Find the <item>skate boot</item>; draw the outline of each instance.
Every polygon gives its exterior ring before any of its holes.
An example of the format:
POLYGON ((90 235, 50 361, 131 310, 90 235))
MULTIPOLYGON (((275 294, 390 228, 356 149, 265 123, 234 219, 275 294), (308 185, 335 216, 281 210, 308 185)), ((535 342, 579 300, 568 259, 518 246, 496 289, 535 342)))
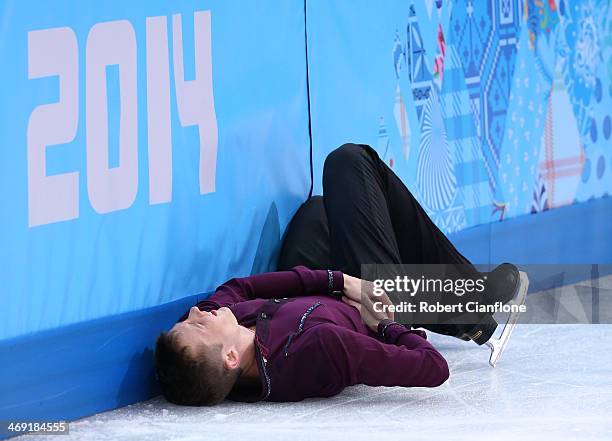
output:
MULTIPOLYGON (((486 277, 486 285, 485 300, 489 305, 498 302, 520 305, 524 304, 528 286, 528 279, 526 274, 519 271, 513 264, 505 263, 500 265, 490 272, 482 274, 486 277)), ((477 325, 458 338, 465 340, 472 340, 479 345, 487 344, 491 351, 489 364, 494 367, 498 361, 509 340, 511 334, 518 320, 519 312, 510 313, 499 338, 493 337, 498 324, 492 314, 484 314, 477 325)))
POLYGON ((482 345, 486 343, 490 340, 494 333, 498 325, 498 324, 494 317, 490 314, 484 314, 482 318, 479 323, 472 328, 461 336, 459 338, 466 341, 473 340, 477 345, 482 345))
MULTIPOLYGON (((500 301, 505 304, 513 298, 518 287, 518 271, 514 265, 505 263, 495 268, 492 272, 482 273, 486 280, 486 288, 484 301, 488 304, 493 304, 498 301, 500 301)), ((459 338, 467 341, 472 340, 479 345, 482 345, 489 341, 495 332, 498 324, 493 315, 488 313, 482 315, 478 323, 461 336, 459 338)))
MULTIPOLYGON (((509 263, 505 263, 495 268, 492 272, 486 273, 488 289, 488 301, 493 303, 500 301, 504 304, 517 305, 523 305, 525 302, 529 281, 526 273, 520 272, 517 267, 509 263)), ((491 333, 485 344, 491 349, 489 364, 494 367, 500 358, 518 321, 520 312, 516 311, 509 314, 501 334, 498 339, 493 337, 491 333)))
POLYGON ((512 300, 517 295, 520 285, 520 276, 518 268, 514 265, 509 263, 503 263, 495 268, 494 270, 487 273, 483 273, 486 280, 486 300, 492 304, 499 301, 505 304, 512 300))

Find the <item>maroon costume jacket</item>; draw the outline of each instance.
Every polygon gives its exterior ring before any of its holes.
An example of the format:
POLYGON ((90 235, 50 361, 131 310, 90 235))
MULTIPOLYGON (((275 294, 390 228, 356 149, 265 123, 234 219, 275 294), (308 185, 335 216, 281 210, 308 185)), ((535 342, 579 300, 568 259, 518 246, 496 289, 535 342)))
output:
MULTIPOLYGON (((228 398, 241 401, 298 401, 308 397, 325 397, 337 394, 347 386, 358 384, 377 386, 418 386, 433 387, 444 383, 449 375, 447 363, 441 355, 426 339, 424 331, 408 329, 403 325, 385 319, 378 327, 378 333, 373 332, 363 323, 359 311, 330 294, 343 289, 343 275, 340 271, 312 270, 299 266, 289 271, 273 272, 242 278, 234 278, 219 286, 212 296, 196 304, 201 310, 210 311, 224 306, 229 307, 241 325, 248 327, 256 324, 255 349, 261 385, 250 394, 233 391, 228 398)), ((187 312, 179 321, 187 318, 187 312)))

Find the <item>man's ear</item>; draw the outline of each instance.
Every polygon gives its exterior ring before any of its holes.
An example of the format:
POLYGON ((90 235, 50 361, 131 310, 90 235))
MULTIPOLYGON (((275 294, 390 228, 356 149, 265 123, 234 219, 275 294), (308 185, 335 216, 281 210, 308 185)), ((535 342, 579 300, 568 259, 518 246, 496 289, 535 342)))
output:
POLYGON ((232 370, 238 367, 240 363, 240 357, 238 351, 233 347, 232 347, 225 353, 224 360, 224 365, 227 369, 232 370))

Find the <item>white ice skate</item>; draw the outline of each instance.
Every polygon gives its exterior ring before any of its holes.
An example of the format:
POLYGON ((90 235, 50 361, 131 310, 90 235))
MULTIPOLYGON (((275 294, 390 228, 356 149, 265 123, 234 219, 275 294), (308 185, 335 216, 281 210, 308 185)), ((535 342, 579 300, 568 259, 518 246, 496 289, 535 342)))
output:
MULTIPOLYGON (((520 313, 518 311, 509 314, 507 321, 499 338, 492 337, 485 343, 491 350, 489 364, 493 367, 495 367, 507 345, 512 332, 518 321, 520 313)), ((520 280, 516 295, 506 304, 511 305, 522 305, 525 303, 529 282, 528 275, 524 272, 520 271, 520 280)))

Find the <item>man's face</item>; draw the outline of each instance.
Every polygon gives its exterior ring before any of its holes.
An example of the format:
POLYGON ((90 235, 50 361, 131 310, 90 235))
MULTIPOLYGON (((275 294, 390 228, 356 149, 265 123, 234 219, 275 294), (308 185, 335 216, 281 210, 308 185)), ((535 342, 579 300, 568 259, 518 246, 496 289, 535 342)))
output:
POLYGON ((221 344, 223 353, 228 352, 232 348, 236 341, 238 336, 240 326, 235 317, 229 308, 225 307, 210 312, 202 311, 196 306, 190 309, 188 316, 185 320, 174 325, 170 332, 177 333, 180 343, 189 347, 192 354, 203 344, 207 346, 221 344))

